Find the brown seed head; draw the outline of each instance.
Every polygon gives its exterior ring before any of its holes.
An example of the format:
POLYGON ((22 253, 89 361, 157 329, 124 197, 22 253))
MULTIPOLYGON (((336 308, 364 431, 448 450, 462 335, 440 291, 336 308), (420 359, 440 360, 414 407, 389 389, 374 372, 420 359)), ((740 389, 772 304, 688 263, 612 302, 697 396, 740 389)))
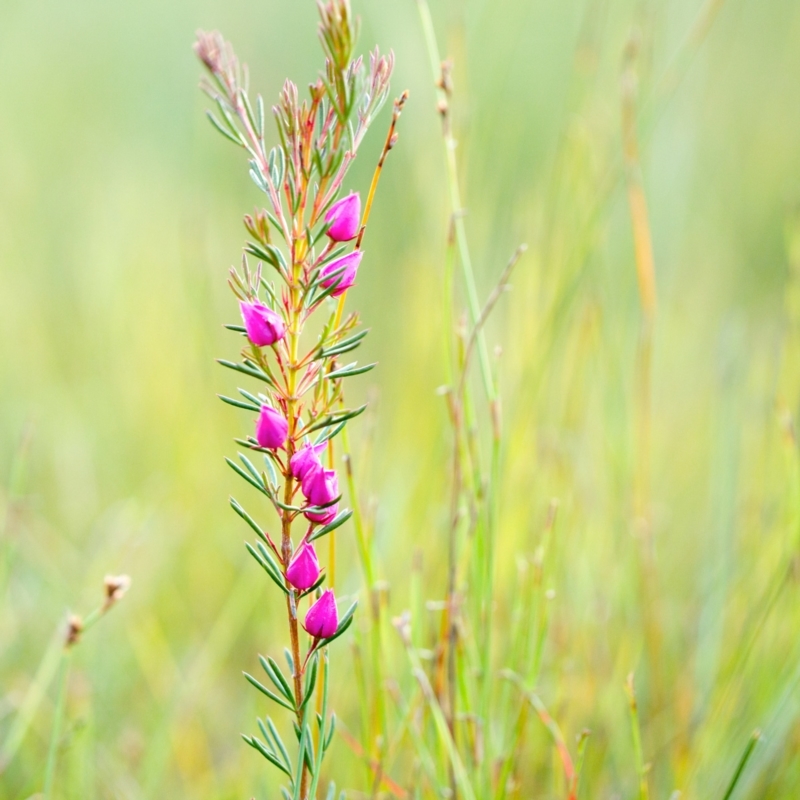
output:
POLYGON ((108 607, 121 599, 130 587, 131 581, 130 577, 126 575, 121 575, 115 576, 107 575, 104 580, 105 593, 106 597, 106 607, 108 607))
POLYGON ((83 629, 83 623, 81 618, 76 615, 71 615, 68 620, 68 625, 65 640, 65 645, 68 647, 72 647, 79 641, 80 635, 83 629))

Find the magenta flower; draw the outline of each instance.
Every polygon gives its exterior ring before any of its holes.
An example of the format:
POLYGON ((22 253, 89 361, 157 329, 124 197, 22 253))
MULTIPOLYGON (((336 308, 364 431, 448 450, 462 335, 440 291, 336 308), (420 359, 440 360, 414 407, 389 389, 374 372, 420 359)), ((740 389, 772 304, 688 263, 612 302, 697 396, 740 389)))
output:
POLYGON ((239 305, 248 338, 255 346, 269 346, 282 339, 286 331, 285 323, 280 315, 265 305, 257 301, 250 303, 241 301, 239 305))
MULTIPOLYGON (((301 483, 303 493, 312 506, 324 506, 333 501, 339 496, 338 481, 335 470, 326 470, 320 465, 307 471, 301 483)), ((327 524, 335 518, 338 511, 338 503, 334 503, 318 512, 305 512, 306 519, 321 524, 327 524)))
POLYGON ((320 275, 323 279, 320 284, 327 289, 337 283, 336 287, 331 293, 333 297, 337 297, 354 285, 357 272, 363 253, 362 251, 358 250, 333 261, 322 268, 320 275), (336 273, 332 278, 324 279, 329 274, 336 273))
POLYGON ((320 577, 321 571, 314 546, 304 541, 294 555, 286 571, 286 577, 289 583, 297 589, 302 590, 310 589, 320 577))
POLYGON ((334 203, 325 215, 325 221, 332 223, 327 232, 328 237, 337 242, 349 241, 356 237, 359 230, 361 209, 359 193, 355 192, 334 203))
POLYGON ((325 449, 327 443, 325 442, 319 445, 312 445, 309 443, 305 443, 302 448, 293 455, 290 461, 290 468, 293 476, 302 481, 311 470, 318 468, 322 466, 318 455, 325 449))
POLYGON ((285 443, 288 432, 288 423, 285 417, 278 411, 265 403, 261 408, 260 414, 256 424, 256 440, 261 447, 274 450, 280 447, 285 443))
POLYGON ((335 470, 324 469, 321 465, 307 472, 302 482, 302 492, 312 505, 319 506, 329 503, 339 496, 338 481, 335 470))
POLYGON ((311 607, 307 613, 305 619, 304 627, 307 632, 317 639, 326 639, 332 637, 338 629, 338 613, 333 589, 327 589, 311 607))

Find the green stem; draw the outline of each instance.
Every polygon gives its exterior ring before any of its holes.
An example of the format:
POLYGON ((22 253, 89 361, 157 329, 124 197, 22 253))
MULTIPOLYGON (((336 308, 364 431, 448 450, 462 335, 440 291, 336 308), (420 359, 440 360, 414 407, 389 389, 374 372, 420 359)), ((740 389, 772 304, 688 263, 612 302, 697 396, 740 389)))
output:
POLYGON ((632 672, 628 677, 626 684, 626 690, 628 695, 630 712, 631 726, 634 752, 639 780, 639 800, 649 800, 649 790, 647 778, 647 766, 644 762, 637 703, 634 686, 634 677, 632 672))
MULTIPOLYGON (((349 440, 346 426, 342 432, 342 446, 345 458, 347 487, 353 512, 353 520, 359 557, 363 570, 370 610, 369 655, 374 702, 374 728, 372 734, 373 745, 380 736, 383 742, 387 741, 385 700, 383 686, 383 649, 381 639, 381 613, 380 596, 376 587, 375 570, 371 545, 366 532, 358 498, 349 440)), ((367 756, 372 756, 368 751, 367 756)))
POLYGON ((476 796, 470 783, 468 775, 450 732, 445 715, 435 695, 417 654, 407 640, 406 649, 412 667, 412 671, 419 684, 420 688, 432 714, 434 724, 439 738, 446 750, 458 788, 462 793, 464 800, 476 800, 476 796))
POLYGON ((319 742, 315 756, 315 767, 308 796, 313 800, 316 796, 316 792, 320 777, 322 762, 324 754, 324 744, 327 737, 326 727, 328 702, 329 666, 328 649, 326 648, 320 655, 321 667, 324 667, 323 674, 323 683, 321 717, 319 742))
POLYGON ((738 764, 735 772, 722 800, 730 800, 741 776, 754 749, 761 736, 761 732, 757 729, 752 733, 738 764))
MULTIPOLYGON (((466 235, 455 154, 456 143, 450 128, 447 93, 441 82, 441 60, 432 19, 427 0, 417 0, 426 46, 430 61, 440 109, 444 125, 444 139, 448 184, 454 233, 462 268, 471 320, 474 325, 479 319, 480 309, 473 268, 466 235)), ((495 399, 496 391, 492 377, 491 364, 485 338, 479 331, 477 344, 483 382, 487 397, 491 401, 495 399)))
POLYGON ((63 644, 63 636, 59 630, 50 643, 41 661, 34 678, 27 691, 17 714, 0 751, 0 775, 15 756, 26 735, 44 697, 60 666, 63 644))
POLYGON ((71 648, 65 648, 62 653, 59 670, 58 690, 45 770, 43 795, 45 800, 51 800, 55 776, 57 760, 65 709, 69 671, 71 659, 71 648))

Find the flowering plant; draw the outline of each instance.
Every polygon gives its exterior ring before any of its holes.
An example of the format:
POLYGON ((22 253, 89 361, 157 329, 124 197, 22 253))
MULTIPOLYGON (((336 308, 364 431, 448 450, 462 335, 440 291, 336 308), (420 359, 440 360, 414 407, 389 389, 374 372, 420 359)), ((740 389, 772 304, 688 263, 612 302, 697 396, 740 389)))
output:
POLYGON ((244 736, 246 742, 289 779, 283 796, 300 800, 316 797, 323 759, 334 733, 335 716, 328 711, 328 646, 352 624, 355 603, 340 616, 333 586, 333 562, 324 573, 314 545, 348 520, 352 512, 340 507, 341 496, 333 456, 334 438, 366 407, 351 408, 344 405, 344 379, 371 370, 376 364, 340 363, 341 356, 358 348, 368 331, 358 331, 358 313, 344 314, 345 292, 355 284, 363 253, 360 247, 384 158, 396 142, 395 125, 406 95, 396 101, 390 128, 362 216, 359 192, 340 197, 347 172, 372 121, 387 98, 394 57, 371 52, 368 65, 353 55, 357 31, 348 0, 328 0, 320 5, 320 37, 326 59, 325 70, 310 87, 310 100, 301 102, 296 85, 287 80, 273 110, 280 142, 269 150, 266 143, 264 102, 259 94, 252 103, 247 90, 247 72, 221 34, 200 32, 194 49, 209 74, 202 87, 217 105, 218 116, 209 112, 210 120, 223 135, 248 152, 251 178, 267 198, 267 207, 244 219, 250 237, 240 271, 231 268, 229 283, 238 300, 243 324, 225 326, 245 339, 239 361, 220 360, 222 365, 260 383, 261 392, 239 389, 241 398, 221 397, 227 404, 256 413, 254 432, 236 443, 263 458, 263 469, 242 453, 227 462, 238 475, 265 498, 277 513, 281 533, 271 536, 236 499, 231 505, 259 537, 246 547, 284 597, 288 629, 287 674, 273 657, 260 657, 266 682, 246 674, 247 680, 274 703, 292 713, 297 746, 292 756, 271 717, 258 721, 262 736, 244 736), (304 328, 314 313, 327 314, 314 344, 303 345, 304 328), (303 599, 312 604, 303 615, 303 599), (261 270, 272 269, 270 281, 261 270), (259 263, 252 269, 247 256, 259 263))

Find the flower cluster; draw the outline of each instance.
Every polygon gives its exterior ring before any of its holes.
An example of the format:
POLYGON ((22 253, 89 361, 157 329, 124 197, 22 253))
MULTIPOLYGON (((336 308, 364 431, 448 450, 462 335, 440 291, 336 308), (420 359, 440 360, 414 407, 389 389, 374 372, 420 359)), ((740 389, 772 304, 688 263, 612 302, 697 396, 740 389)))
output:
POLYGON ((245 736, 247 743, 290 778, 292 796, 304 800, 315 797, 321 762, 332 736, 333 722, 327 718, 328 645, 351 625, 355 604, 340 618, 333 586, 323 589, 326 576, 313 542, 332 534, 352 513, 340 507, 341 498, 333 451, 335 436, 365 408, 345 407, 343 381, 376 365, 341 364, 341 356, 359 347, 367 332, 358 330, 358 314, 344 314, 345 293, 355 285, 363 254, 361 245, 374 192, 386 152, 395 144, 394 126, 403 103, 399 100, 363 216, 359 192, 342 195, 343 181, 368 128, 386 98, 394 59, 374 51, 367 65, 353 54, 355 35, 348 0, 328 0, 320 5, 320 37, 326 57, 326 70, 310 88, 310 101, 300 102, 296 85, 287 80, 273 110, 280 143, 269 150, 266 145, 264 104, 260 96, 252 103, 244 86, 243 71, 230 46, 219 34, 199 32, 195 51, 209 72, 205 89, 215 102, 219 115, 208 114, 218 131, 248 152, 251 178, 267 198, 266 207, 244 218, 249 236, 241 271, 231 270, 229 284, 238 298, 242 324, 227 325, 245 339, 240 360, 219 363, 261 384, 261 392, 239 388, 240 398, 221 397, 225 402, 257 414, 252 434, 236 442, 264 459, 261 470, 245 453, 227 463, 267 500, 278 518, 280 535, 271 535, 233 498, 230 504, 259 536, 247 549, 284 596, 289 634, 288 679, 273 658, 260 659, 273 689, 246 673, 247 680, 274 702, 292 712, 300 755, 290 760, 273 722, 259 723, 266 740, 245 736), (326 315, 314 343, 304 341, 306 322, 317 312, 326 315), (310 697, 321 683, 320 713, 311 713, 310 697), (304 648, 301 629, 310 635, 304 648), (273 270, 272 281, 262 273, 273 270))

